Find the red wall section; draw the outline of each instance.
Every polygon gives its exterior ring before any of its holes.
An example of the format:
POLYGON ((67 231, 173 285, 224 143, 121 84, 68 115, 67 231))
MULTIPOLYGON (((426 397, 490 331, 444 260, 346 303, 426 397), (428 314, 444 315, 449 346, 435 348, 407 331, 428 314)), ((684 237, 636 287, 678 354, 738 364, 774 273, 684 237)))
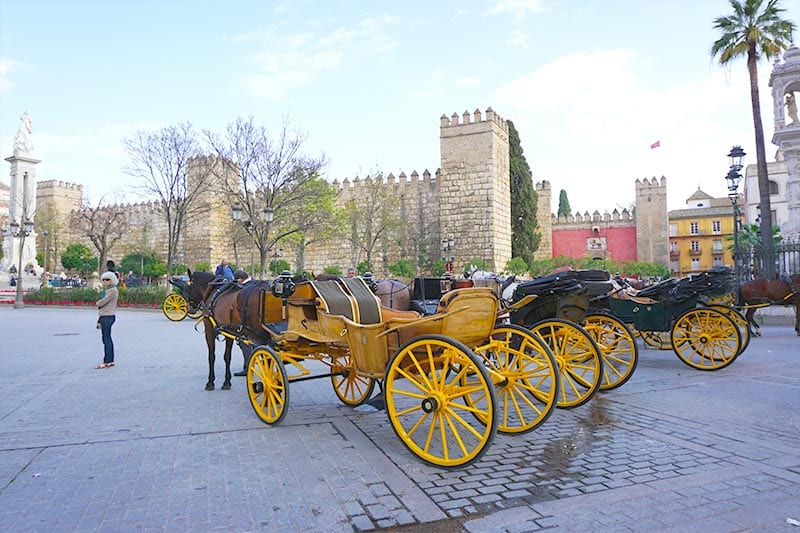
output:
POLYGON ((595 232, 590 229, 553 229, 552 236, 553 258, 562 255, 568 257, 578 258, 587 256, 587 239, 593 237, 605 237, 607 244, 607 258, 616 261, 637 261, 636 227, 608 228, 601 227, 600 232, 595 232))

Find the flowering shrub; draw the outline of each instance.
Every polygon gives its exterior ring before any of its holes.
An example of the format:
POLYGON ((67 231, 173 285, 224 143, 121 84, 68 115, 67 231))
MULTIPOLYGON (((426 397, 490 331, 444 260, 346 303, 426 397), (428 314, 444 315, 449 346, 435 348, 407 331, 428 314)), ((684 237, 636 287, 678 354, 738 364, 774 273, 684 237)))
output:
MULTIPOLYGON (((96 301, 100 299, 102 294, 102 290, 85 287, 57 288, 46 287, 41 289, 27 292, 23 298, 26 303, 46 305, 94 305, 96 301)), ((119 288, 118 307, 160 307, 168 292, 165 287, 152 286, 131 288, 119 288)))

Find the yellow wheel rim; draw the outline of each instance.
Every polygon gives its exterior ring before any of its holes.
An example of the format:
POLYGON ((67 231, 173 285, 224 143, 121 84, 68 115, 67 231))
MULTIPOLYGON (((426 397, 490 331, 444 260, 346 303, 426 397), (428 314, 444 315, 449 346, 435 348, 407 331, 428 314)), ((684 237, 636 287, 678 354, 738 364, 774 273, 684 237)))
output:
MULTIPOLYGON (((499 418, 498 431, 506 433, 524 433, 534 429, 546 421, 556 406, 559 380, 557 366, 553 357, 544 341, 534 335, 528 330, 520 326, 510 325, 498 327, 492 332, 488 343, 475 349, 476 355, 482 358, 490 370, 490 374, 495 385, 499 418)), ((471 401, 472 396, 466 398, 471 401)))
POLYGON ((263 346, 258 348, 253 352, 248 365, 247 373, 248 395, 251 405, 259 418, 267 424, 277 424, 285 415, 289 397, 288 382, 285 370, 280 358, 271 348, 263 346))
POLYGON ((638 348, 632 333, 623 323, 614 317, 598 314, 594 314, 585 316, 584 328, 592 337, 600 349, 603 363, 601 390, 610 390, 620 386, 630 379, 636 367, 638 360, 638 348))
POLYGON ((568 321, 555 319, 543 321, 534 325, 531 330, 545 341, 552 352, 558 366, 560 379, 558 400, 557 407, 562 408, 573 408, 584 404, 589 401, 599 389, 602 379, 602 362, 599 348, 589 334, 581 327, 568 321))
POLYGON ((356 368, 354 363, 349 355, 336 357, 331 366, 331 372, 339 375, 332 375, 331 380, 334 390, 338 398, 345 404, 351 406, 357 406, 362 404, 369 399, 374 390, 375 380, 358 375, 356 368))
POLYGON ((162 311, 167 318, 172 321, 178 321, 182 320, 187 316, 188 310, 188 303, 182 295, 175 293, 170 293, 164 300, 162 304, 162 311))
POLYGON ((686 364, 694 368, 702 370, 718 370, 731 364, 740 352, 741 338, 738 327, 730 317, 718 311, 708 308, 700 308, 687 311, 678 318, 672 328, 671 335, 673 349, 678 357, 686 364))
POLYGON ((471 463, 480 458, 494 438, 498 423, 495 407, 495 392, 486 369, 480 359, 461 343, 440 335, 428 335, 410 340, 396 352, 389 364, 384 387, 387 414, 395 432, 408 449, 426 462, 445 468, 455 468, 471 463))

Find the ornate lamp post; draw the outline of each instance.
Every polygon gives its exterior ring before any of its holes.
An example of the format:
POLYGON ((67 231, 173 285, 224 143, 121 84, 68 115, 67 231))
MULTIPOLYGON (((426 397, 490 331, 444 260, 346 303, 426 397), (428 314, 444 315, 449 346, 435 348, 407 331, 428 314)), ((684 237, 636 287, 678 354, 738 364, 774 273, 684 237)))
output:
POLYGON ((453 275, 455 257, 451 254, 454 248, 454 238, 451 236, 447 238, 442 240, 442 248, 444 255, 442 258, 445 263, 446 271, 445 273, 446 277, 452 277, 453 275))
POLYGON ((16 279, 16 289, 14 307, 16 309, 24 308, 22 281, 23 279, 23 258, 25 238, 33 233, 34 225, 32 221, 23 219, 22 225, 16 221, 11 222, 8 228, 3 232, 5 236, 10 236, 19 239, 19 251, 16 279))
MULTIPOLYGON (((232 217, 234 221, 240 222, 252 237, 250 258, 251 266, 251 275, 255 280, 254 251, 256 238, 255 233, 254 221, 252 219, 248 220, 242 220, 243 208, 238 204, 234 204, 232 207, 232 217)), ((268 225, 271 224, 274 218, 274 211, 272 207, 268 206, 262 210, 263 222, 268 225)))
POLYGON ((739 252, 738 240, 739 220, 738 193, 738 186, 742 176, 739 172, 743 167, 742 162, 745 155, 746 155, 741 146, 734 145, 728 155, 730 163, 729 171, 725 177, 729 193, 728 195, 733 207, 733 217, 734 225, 733 229, 734 245, 733 257, 734 261, 734 268, 737 280, 741 277, 740 266, 741 260, 739 252))

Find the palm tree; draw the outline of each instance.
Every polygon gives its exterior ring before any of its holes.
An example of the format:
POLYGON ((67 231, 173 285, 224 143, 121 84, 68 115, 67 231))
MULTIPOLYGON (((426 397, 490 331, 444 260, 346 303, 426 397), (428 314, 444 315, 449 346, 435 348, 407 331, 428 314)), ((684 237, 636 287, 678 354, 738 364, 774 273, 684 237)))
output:
POLYGON ((770 278, 774 277, 774 244, 772 240, 772 227, 768 177, 763 128, 760 109, 757 63, 760 58, 770 60, 779 56, 791 43, 795 24, 779 16, 786 10, 778 6, 780 0, 729 0, 733 15, 714 18, 714 28, 720 30, 721 36, 712 46, 710 51, 712 58, 719 56, 719 65, 726 65, 734 59, 746 55, 750 82, 750 88, 755 137, 760 205, 761 213, 767 215, 761 217, 760 226, 761 240, 765 245, 765 277, 770 278))

